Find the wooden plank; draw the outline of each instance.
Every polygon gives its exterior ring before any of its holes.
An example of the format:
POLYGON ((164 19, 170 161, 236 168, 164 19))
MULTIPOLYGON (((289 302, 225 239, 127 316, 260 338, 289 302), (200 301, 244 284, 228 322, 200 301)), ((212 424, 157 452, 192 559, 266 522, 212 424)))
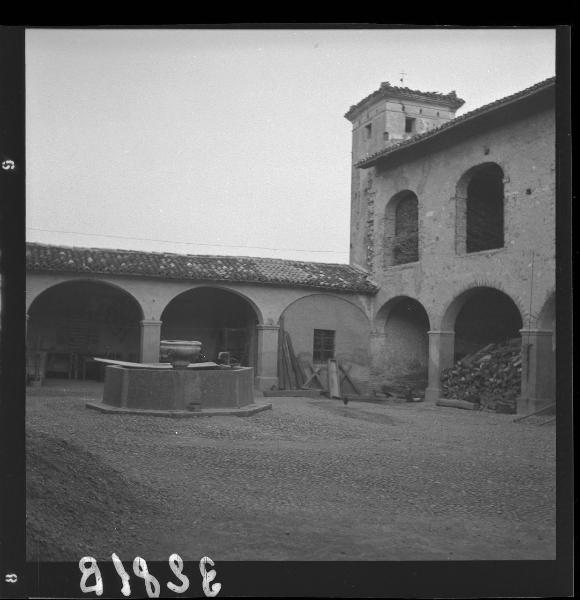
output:
POLYGON ((278 387, 283 390, 287 388, 286 371, 284 363, 284 359, 282 341, 282 335, 281 333, 282 329, 279 330, 278 341, 278 387))
POLYGON ((513 422, 518 422, 523 420, 529 417, 540 414, 549 410, 555 407, 557 403, 552 403, 534 412, 525 415, 514 419, 513 422))
POLYGON ((355 392, 356 394, 361 395, 359 390, 350 377, 349 372, 351 367, 347 370, 346 371, 342 364, 338 363, 338 366, 340 370, 343 374, 343 376, 340 381, 341 389, 342 387, 342 383, 346 380, 348 381, 355 392))
POLYGON ((294 352, 292 343, 290 335, 288 332, 285 332, 285 337, 292 365, 296 378, 297 389, 301 387, 306 378, 303 368, 296 356, 294 352))
POLYGON ((453 407, 458 408, 469 410, 478 410, 480 405, 473 403, 458 399, 454 399, 440 398, 436 403, 437 406, 449 407, 453 407))
POLYGON ((309 383, 315 379, 317 380, 320 386, 320 389, 325 390, 326 388, 319 374, 321 366, 315 369, 311 363, 307 363, 312 373, 305 382, 302 387, 304 389, 318 389, 314 388, 308 386, 309 383))
POLYGON ((283 350, 287 367, 290 386, 290 389, 297 389, 297 382, 296 375, 294 371, 285 333, 286 332, 282 332, 282 336, 283 350))
POLYGON ((336 359, 328 359, 327 364, 328 383, 329 397, 332 398, 340 399, 341 395, 340 392, 340 388, 339 373, 338 364, 336 359))
MULTIPOLYGON (((94 357, 91 357, 94 361, 107 364, 131 368, 154 369, 164 370, 173 368, 170 363, 139 363, 94 357)), ((187 368, 190 369, 218 369, 223 367, 214 362, 203 362, 201 363, 190 363, 187 368)))

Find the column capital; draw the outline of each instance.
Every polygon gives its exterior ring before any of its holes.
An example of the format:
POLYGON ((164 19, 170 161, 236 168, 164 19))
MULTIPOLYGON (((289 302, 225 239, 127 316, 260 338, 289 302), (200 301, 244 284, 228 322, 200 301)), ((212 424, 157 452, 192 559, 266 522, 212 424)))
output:
POLYGON ((279 330, 281 326, 277 325, 273 325, 259 324, 257 326, 256 324, 256 329, 260 331, 261 330, 279 330))
POLYGON ((141 326, 160 326, 162 325, 162 321, 158 320, 148 319, 144 319, 140 321, 141 326))

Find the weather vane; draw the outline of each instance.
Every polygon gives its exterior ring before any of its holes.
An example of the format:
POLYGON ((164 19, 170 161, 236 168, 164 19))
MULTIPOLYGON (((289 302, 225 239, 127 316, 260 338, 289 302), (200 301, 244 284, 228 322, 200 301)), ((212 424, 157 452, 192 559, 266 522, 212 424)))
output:
POLYGON ((404 72, 400 72, 401 78, 400 77, 400 81, 403 85, 404 81, 404 76, 407 74, 404 72))

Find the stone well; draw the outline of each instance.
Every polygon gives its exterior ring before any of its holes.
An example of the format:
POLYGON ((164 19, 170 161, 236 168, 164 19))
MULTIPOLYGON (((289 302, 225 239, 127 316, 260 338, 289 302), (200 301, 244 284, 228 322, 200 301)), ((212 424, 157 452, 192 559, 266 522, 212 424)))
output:
POLYGON ((107 366, 103 397, 103 404, 119 408, 172 411, 185 411, 211 409, 242 408, 254 404, 254 377, 253 368, 245 367, 226 369, 168 369, 128 368, 115 365, 107 366))

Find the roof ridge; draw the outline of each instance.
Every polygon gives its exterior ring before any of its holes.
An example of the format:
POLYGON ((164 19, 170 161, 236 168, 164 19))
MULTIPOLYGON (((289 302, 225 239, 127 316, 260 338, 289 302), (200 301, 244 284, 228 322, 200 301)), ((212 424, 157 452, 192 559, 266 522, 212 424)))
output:
POLYGON ((337 262, 333 263, 295 259, 287 259, 274 257, 236 255, 193 254, 164 251, 145 250, 86 246, 79 246, 75 245, 71 246, 64 244, 50 244, 39 242, 26 241, 26 245, 42 246, 48 248, 58 249, 81 250, 101 252, 121 252, 159 256, 174 256, 183 258, 238 259, 243 259, 273 261, 278 261, 284 263, 293 263, 319 265, 344 266, 353 267, 348 263, 341 263, 337 262))
POLYGON ((91 248, 27 242, 27 270, 32 271, 114 275, 200 281, 213 281, 312 288, 330 291, 334 290, 361 293, 375 293, 379 287, 369 279, 368 274, 347 263, 328 263, 261 257, 198 255, 103 248, 91 248))

